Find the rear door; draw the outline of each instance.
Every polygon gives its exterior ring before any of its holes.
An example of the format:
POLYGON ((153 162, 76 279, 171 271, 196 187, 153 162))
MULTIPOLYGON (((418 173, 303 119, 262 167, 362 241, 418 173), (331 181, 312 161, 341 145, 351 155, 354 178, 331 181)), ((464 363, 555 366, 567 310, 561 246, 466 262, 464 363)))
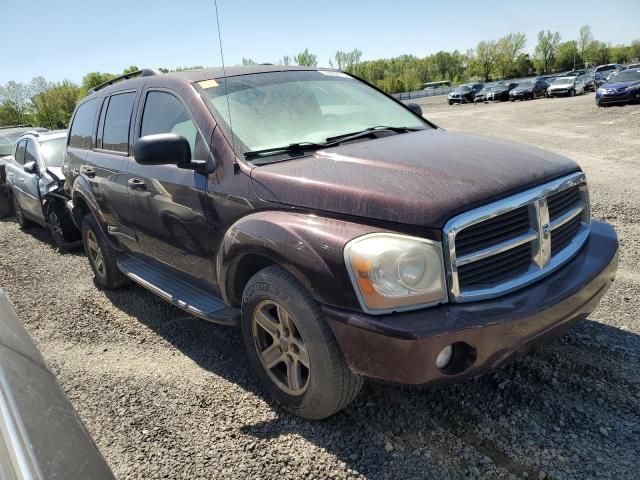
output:
POLYGON ((84 176, 90 184, 104 220, 109 234, 116 236, 126 248, 137 252, 139 246, 132 223, 132 218, 128 202, 127 171, 132 160, 130 148, 130 130, 137 93, 134 89, 115 93, 104 98, 100 107, 94 145, 80 169, 80 174, 84 176))
MULTIPOLYGON (((129 170, 129 202, 135 228, 143 253, 176 269, 207 281, 211 280, 212 260, 208 258, 206 246, 208 230, 206 213, 207 195, 207 175, 187 169, 181 169, 174 165, 141 165, 132 160, 129 170)), ((142 112, 138 137, 161 133, 176 133, 185 137, 190 142, 193 160, 207 160, 208 147, 191 114, 181 98, 174 92, 164 89, 149 89, 140 101, 142 112)))

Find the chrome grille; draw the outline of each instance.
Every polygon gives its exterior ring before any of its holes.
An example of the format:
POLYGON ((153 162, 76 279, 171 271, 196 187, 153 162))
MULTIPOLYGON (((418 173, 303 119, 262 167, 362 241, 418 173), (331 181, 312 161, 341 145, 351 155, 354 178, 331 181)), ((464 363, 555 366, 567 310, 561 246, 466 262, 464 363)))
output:
POLYGON ((587 239, 590 229, 590 214, 588 193, 584 173, 575 173, 535 188, 462 214, 449 221, 445 227, 445 250, 451 301, 461 302, 495 297, 522 287, 551 272, 570 259, 581 247, 587 239))

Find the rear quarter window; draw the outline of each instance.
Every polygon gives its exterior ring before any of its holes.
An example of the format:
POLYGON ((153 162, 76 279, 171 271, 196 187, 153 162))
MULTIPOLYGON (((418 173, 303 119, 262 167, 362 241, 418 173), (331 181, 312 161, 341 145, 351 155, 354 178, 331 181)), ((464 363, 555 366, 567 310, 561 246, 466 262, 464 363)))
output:
POLYGON ((94 120, 98 104, 98 99, 92 99, 79 106, 74 117, 70 130, 69 139, 69 146, 75 148, 86 149, 90 149, 93 125, 94 120))

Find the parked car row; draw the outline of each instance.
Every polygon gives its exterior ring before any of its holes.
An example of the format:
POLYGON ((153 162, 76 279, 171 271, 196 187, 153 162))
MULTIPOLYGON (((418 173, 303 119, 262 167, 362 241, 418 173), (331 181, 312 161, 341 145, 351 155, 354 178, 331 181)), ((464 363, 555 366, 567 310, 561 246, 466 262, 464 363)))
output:
POLYGON ((617 64, 600 65, 593 70, 580 69, 553 76, 549 75, 509 82, 471 83, 458 86, 447 98, 449 105, 468 103, 487 103, 491 101, 499 101, 532 100, 543 96, 549 98, 560 96, 570 96, 581 95, 588 91, 597 91, 596 102, 599 106, 640 100, 636 87, 635 81, 636 75, 635 71, 640 69, 640 65, 633 64, 625 66, 617 64), (619 74, 629 71, 620 78, 619 74))
POLYGON ((56 133, 24 134, 13 151, 11 185, 24 218, 47 223, 51 191, 59 194, 81 236, 96 287, 117 290, 134 281, 187 312, 208 321, 241 328, 248 359, 268 392, 287 410, 306 419, 323 419, 341 410, 357 396, 365 378, 402 384, 423 385, 474 377, 499 366, 508 359, 559 334, 592 311, 615 277, 618 241, 611 225, 591 219, 587 181, 578 164, 561 156, 520 145, 448 132, 426 120, 418 107, 407 106, 347 73, 317 68, 257 65, 159 74, 149 69, 116 78, 94 89, 76 106, 67 135, 56 133), (45 147, 65 137, 62 168, 58 159, 45 147))

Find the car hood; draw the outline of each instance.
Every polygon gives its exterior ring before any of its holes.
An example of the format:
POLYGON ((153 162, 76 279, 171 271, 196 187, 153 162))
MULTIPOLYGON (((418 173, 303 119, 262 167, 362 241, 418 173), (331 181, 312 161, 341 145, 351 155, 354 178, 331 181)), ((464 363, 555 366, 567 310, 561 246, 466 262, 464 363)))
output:
POLYGON ((571 83, 565 83, 561 84, 553 84, 549 86, 549 89, 564 89, 573 87, 573 84, 571 83))
POLYGON ((54 175, 59 180, 64 180, 65 178, 61 167, 53 167, 47 166, 47 170, 49 173, 54 175))
POLYGON ((630 86, 636 85, 640 84, 640 80, 636 80, 634 81, 624 82, 610 83, 606 83, 601 86, 603 88, 616 90, 629 87, 630 86))
POLYGON ((515 88, 510 91, 513 93, 523 93, 530 92, 532 91, 534 87, 533 86, 529 87, 515 88))
POLYGON ((264 200, 314 210, 439 229, 454 215, 499 198, 507 196, 579 169, 573 161, 555 154, 531 147, 483 137, 450 133, 440 128, 347 144, 318 151, 313 155, 254 168, 251 177, 257 195, 264 200))

